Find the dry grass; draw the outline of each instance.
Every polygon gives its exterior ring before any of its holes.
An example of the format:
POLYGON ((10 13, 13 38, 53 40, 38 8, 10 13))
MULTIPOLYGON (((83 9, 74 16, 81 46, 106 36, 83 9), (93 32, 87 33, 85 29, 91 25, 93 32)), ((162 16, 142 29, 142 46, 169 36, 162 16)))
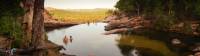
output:
POLYGON ((72 9, 74 10, 70 9, 64 10, 59 9, 55 9, 53 10, 49 10, 50 14, 59 21, 71 22, 80 23, 92 22, 101 21, 107 16, 108 16, 107 11, 110 9, 72 9))

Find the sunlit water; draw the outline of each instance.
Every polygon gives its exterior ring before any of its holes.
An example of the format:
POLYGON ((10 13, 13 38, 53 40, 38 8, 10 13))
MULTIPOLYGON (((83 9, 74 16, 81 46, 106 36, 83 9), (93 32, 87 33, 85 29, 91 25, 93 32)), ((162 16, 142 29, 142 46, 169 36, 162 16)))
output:
POLYGON ((143 54, 143 56, 177 56, 177 52, 176 54, 173 50, 172 52, 165 43, 161 41, 157 40, 150 39, 144 36, 136 35, 132 35, 116 34, 106 35, 102 34, 106 31, 104 31, 104 26, 107 24, 105 23, 92 23, 88 24, 82 24, 66 28, 58 29, 48 32, 48 34, 49 40, 57 44, 62 45, 67 49, 65 50, 60 51, 67 54, 71 54, 79 56, 138 56, 137 53, 143 54), (72 36, 73 40, 71 41, 73 42, 63 43, 64 36, 72 36))
POLYGON ((54 30, 48 33, 49 40, 50 40, 55 43, 61 45, 63 45, 67 50, 64 52, 68 54, 73 54, 79 56, 86 56, 90 55, 101 56, 108 56, 112 55, 113 56, 122 56, 119 49, 116 45, 117 43, 115 39, 117 39, 118 36, 116 34, 108 35, 104 35, 102 34, 106 31, 104 31, 104 26, 107 24, 103 23, 92 23, 88 24, 82 24, 74 26, 67 28, 60 29, 54 30), (68 43, 67 45, 63 43, 63 39, 65 35, 68 36, 70 36, 71 35, 73 39, 72 43, 68 43))

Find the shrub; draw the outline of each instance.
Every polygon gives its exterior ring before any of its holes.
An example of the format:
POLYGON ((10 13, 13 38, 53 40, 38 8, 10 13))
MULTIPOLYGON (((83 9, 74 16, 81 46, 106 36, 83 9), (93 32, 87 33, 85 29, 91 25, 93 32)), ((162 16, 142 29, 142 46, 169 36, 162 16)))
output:
POLYGON ((154 27, 158 30, 166 30, 170 28, 174 23, 175 25, 176 19, 170 16, 165 16, 163 15, 161 16, 156 19, 155 18, 154 27))
POLYGON ((13 43, 14 45, 19 44, 20 40, 21 42, 22 36, 22 30, 21 25, 16 18, 8 15, 6 16, 4 16, 0 18, 0 33, 5 35, 5 34, 9 36, 14 38, 15 40, 13 43), (16 41, 17 41, 17 42, 16 43, 16 41))

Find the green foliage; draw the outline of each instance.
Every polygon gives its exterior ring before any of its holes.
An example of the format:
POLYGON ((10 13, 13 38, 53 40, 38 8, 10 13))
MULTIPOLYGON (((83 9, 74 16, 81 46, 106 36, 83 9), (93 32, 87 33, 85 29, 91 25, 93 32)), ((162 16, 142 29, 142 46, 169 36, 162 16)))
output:
POLYGON ((170 28, 173 24, 175 24, 176 21, 173 17, 169 16, 160 16, 160 17, 156 19, 154 23, 154 27, 158 30, 164 30, 162 29, 166 30, 170 28))
POLYGON ((9 36, 14 38, 16 42, 13 43, 16 48, 18 46, 15 44, 19 44, 20 40, 21 42, 22 34, 22 30, 21 25, 19 21, 19 18, 18 17, 22 15, 23 15, 24 11, 23 10, 19 5, 21 0, 8 0, 10 1, 6 0, 1 0, 0 5, 0 13, 1 11, 0 16, 0 34, 8 35, 9 36))
POLYGON ((123 13, 118 10, 108 10, 106 13, 109 15, 115 15, 119 16, 123 13))
POLYGON ((0 17, 5 15, 5 16, 9 14, 9 15, 16 16, 23 15, 24 11, 23 10, 19 5, 21 0, 8 0, 10 1, 6 0, 1 0, 0 3, 0 10, 1 14, 0 12, 0 17))
POLYGON ((194 33, 192 31, 191 24, 186 22, 184 26, 181 30, 186 33, 189 34, 194 33))
POLYGON ((22 29, 20 24, 16 18, 17 17, 8 16, 4 16, 0 18, 0 33, 2 34, 6 34, 7 35, 15 38, 16 39, 14 40, 18 42, 12 42, 15 44, 19 44, 20 40, 21 42, 22 36, 22 29))
POLYGON ((9 16, 4 16, 2 17, 1 17, 0 21, 1 25, 0 23, 0 29, 2 33, 8 33, 6 34, 12 35, 12 33, 16 33, 12 31, 16 28, 14 27, 16 27, 15 22, 13 17, 9 16))
POLYGON ((193 11, 194 17, 198 18, 200 21, 199 17, 200 19, 199 15, 200 17, 200 0, 197 0, 195 4, 194 5, 194 10, 193 11))
MULTIPOLYGON (((153 24, 155 28, 161 30, 166 30, 170 28, 168 27, 170 27, 175 23, 183 21, 189 20, 193 19, 191 20, 200 20, 200 0, 119 0, 116 5, 115 7, 119 10, 128 14, 133 14, 130 16, 135 16, 139 15, 140 17, 140 15, 144 17, 144 18, 148 18, 152 19, 154 23, 153 24)), ((183 28, 182 31, 184 31, 186 33, 192 33, 192 30, 190 26, 191 24, 186 23, 183 28)))
POLYGON ((115 11, 117 10, 108 10, 106 13, 110 15, 115 14, 115 11))
POLYGON ((152 14, 157 14, 161 12, 162 8, 162 0, 121 0, 119 1, 118 1, 115 7, 119 9, 119 10, 124 12, 128 14, 135 14, 139 13, 139 14, 143 13, 147 15, 147 14, 151 15, 152 14))
POLYGON ((117 2, 117 5, 115 7, 124 12, 134 12, 132 11, 136 10, 134 4, 135 0, 119 0, 119 2, 117 2))
POLYGON ((119 10, 127 13, 131 13, 136 15, 137 14, 144 15, 148 17, 158 17, 156 16, 160 14, 164 15, 171 16, 175 17, 174 16, 179 19, 183 19, 192 18, 199 19, 200 17, 200 1, 198 0, 119 0, 116 5, 115 7, 119 9, 119 10))

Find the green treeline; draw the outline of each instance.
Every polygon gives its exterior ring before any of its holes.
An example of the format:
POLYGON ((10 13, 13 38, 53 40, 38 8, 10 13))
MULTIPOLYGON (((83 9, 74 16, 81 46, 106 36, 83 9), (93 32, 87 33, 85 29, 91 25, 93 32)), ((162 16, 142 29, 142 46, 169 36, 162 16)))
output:
MULTIPOLYGON (((116 12, 118 12, 117 15, 124 14, 128 16, 141 16, 145 19, 149 19, 152 20, 153 23, 152 24, 155 29, 162 30, 166 30, 171 29, 172 26, 175 25, 182 23, 184 23, 184 25, 181 29, 181 31, 189 33, 193 32, 192 31, 191 25, 194 23, 191 23, 195 21, 199 22, 200 20, 200 0, 119 0, 115 6, 117 9, 114 14, 116 14, 116 12)), ((200 32, 200 27, 197 27, 198 32, 200 32)), ((178 29, 180 28, 176 28, 174 29, 178 29)))
POLYGON ((124 12, 128 14, 142 15, 147 16, 153 18, 158 17, 163 15, 168 16, 172 16, 178 19, 180 19, 193 18, 198 19, 200 15, 200 0, 119 0, 119 1, 115 7, 119 9, 119 10, 124 12))
POLYGON ((0 5, 0 34, 2 35, 6 35, 11 37, 15 37, 14 38, 17 42, 14 43, 14 44, 20 41, 20 38, 22 38, 22 29, 20 21, 21 18, 19 17, 22 16, 24 12, 23 10, 19 5, 21 0, 8 0, 10 1, 6 0, 1 0, 0 5))

